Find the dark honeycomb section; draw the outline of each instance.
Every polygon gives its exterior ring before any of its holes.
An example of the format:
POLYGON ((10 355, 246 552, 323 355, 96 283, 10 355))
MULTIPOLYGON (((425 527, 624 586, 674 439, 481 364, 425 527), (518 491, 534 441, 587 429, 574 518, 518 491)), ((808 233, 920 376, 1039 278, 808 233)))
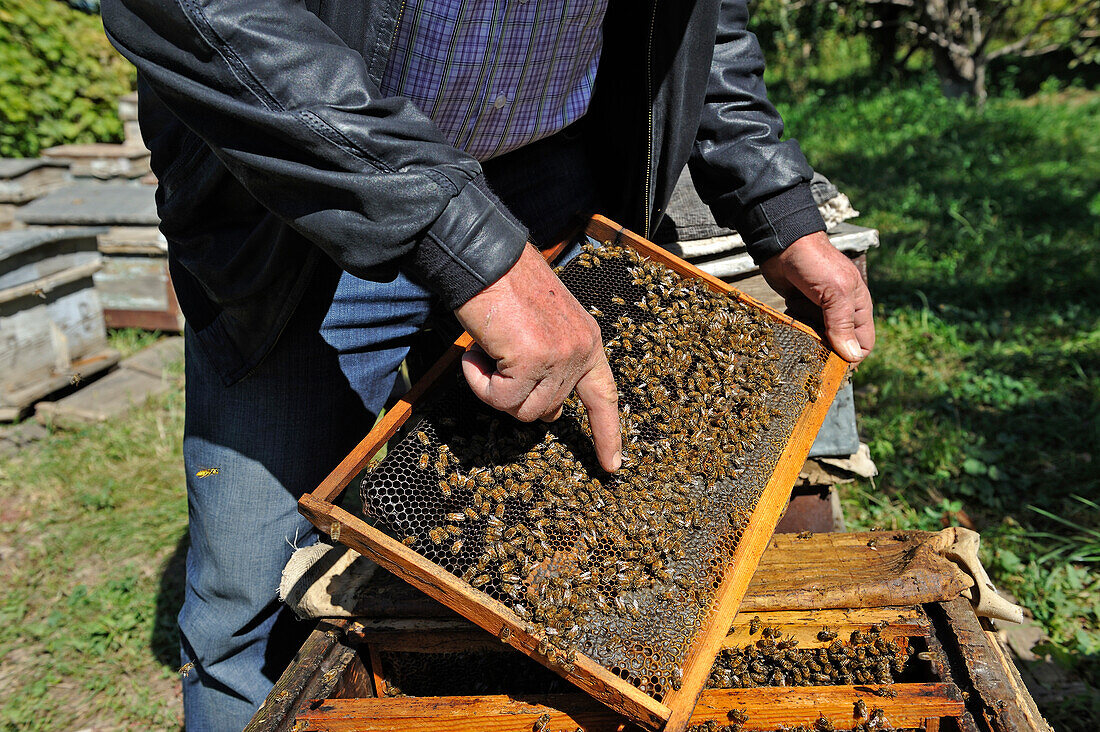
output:
POLYGON ((679 687, 687 654, 715 608, 715 597, 747 523, 808 400, 816 395, 827 353, 815 339, 746 304, 683 277, 623 246, 589 244, 558 275, 598 322, 619 391, 624 447, 624 467, 611 476, 597 465, 584 406, 571 399, 557 422, 524 424, 481 404, 456 374, 416 414, 407 432, 362 482, 365 511, 379 526, 430 560, 513 610, 540 641, 537 653, 568 674, 580 652, 658 700, 679 687))

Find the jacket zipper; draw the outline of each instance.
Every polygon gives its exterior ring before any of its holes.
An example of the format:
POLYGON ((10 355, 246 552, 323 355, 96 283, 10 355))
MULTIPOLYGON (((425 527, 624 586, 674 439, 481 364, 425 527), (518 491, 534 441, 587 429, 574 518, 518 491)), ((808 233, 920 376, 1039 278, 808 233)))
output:
POLYGON ((395 43, 399 33, 401 23, 403 19, 403 14, 405 10, 407 0, 401 0, 399 7, 397 18, 391 39, 389 51, 390 55, 392 56, 395 43))
POLYGON ((646 61, 647 117, 647 145, 644 208, 644 237, 648 238, 650 234, 651 194, 651 182, 653 158, 653 130, 654 126, 653 103, 654 98, 652 74, 653 48, 653 41, 657 4, 657 0, 653 0, 650 25, 647 42, 646 61))

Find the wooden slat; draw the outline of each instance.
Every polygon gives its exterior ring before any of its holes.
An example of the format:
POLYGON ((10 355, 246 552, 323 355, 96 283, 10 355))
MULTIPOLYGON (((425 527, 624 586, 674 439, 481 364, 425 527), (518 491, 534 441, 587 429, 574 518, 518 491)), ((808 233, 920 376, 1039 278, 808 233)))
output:
POLYGON ((285 732, 293 728, 295 713, 311 699, 326 697, 337 687, 356 654, 355 650, 340 643, 341 632, 351 621, 338 620, 330 622, 323 622, 310 634, 292 662, 276 683, 263 704, 243 732, 285 732))
POLYGON ((961 657, 974 690, 971 700, 971 710, 976 717, 982 718, 993 732, 1014 732, 1026 730, 1050 732, 1051 727, 1041 715, 1011 661, 981 624, 969 602, 962 597, 939 604, 946 616, 949 638, 941 638, 946 651, 961 657))
POLYGON ((737 647, 760 640, 760 634, 751 634, 749 626, 753 617, 760 617, 762 627, 778 627, 786 637, 797 639, 800 648, 810 648, 829 645, 830 641, 820 641, 816 635, 826 627, 837 633, 839 638, 846 641, 854 630, 867 631, 875 624, 882 622, 889 623, 879 631, 882 637, 889 639, 901 637, 927 636, 931 629, 930 622, 919 606, 900 607, 787 611, 779 611, 755 613, 742 612, 738 614, 722 644, 724 648, 737 647))
POLYGON ((717 610, 697 640, 685 665, 681 690, 671 690, 664 702, 674 711, 665 728, 670 732, 679 732, 687 727, 695 700, 700 692, 748 586, 781 516, 791 489, 836 393, 847 374, 848 364, 832 354, 821 376, 820 396, 807 407, 800 417, 739 542, 732 558, 732 570, 727 571, 716 596, 717 610))
POLYGON ((379 649, 373 644, 367 645, 369 664, 369 668, 372 684, 378 697, 384 697, 388 692, 384 675, 384 671, 379 653, 379 649))
MULTIPOLYGON (((497 637, 505 626, 510 629, 509 645, 517 648, 536 660, 545 661, 535 652, 539 641, 527 632, 525 623, 508 608, 492 597, 479 591, 402 544, 376 530, 341 508, 315 499, 310 493, 299 500, 299 510, 316 526, 329 535, 336 533, 341 541, 497 637)), ((569 680, 595 698, 651 729, 661 729, 670 714, 669 708, 630 685, 585 655, 579 653, 575 663, 575 673, 568 675, 569 680)), ((550 665, 551 670, 561 674, 561 668, 550 665)))
MULTIPOLYGON (((579 694, 564 694, 518 700, 505 696, 403 698, 367 700, 329 700, 297 717, 302 732, 408 732, 426 730, 437 732, 530 732, 544 713, 549 715, 546 732, 571 732, 579 727, 589 732, 622 732, 630 727, 622 718, 579 694)), ((880 707, 893 727, 922 727, 929 718, 954 717, 965 710, 961 693, 953 684, 898 684, 891 687, 898 695, 893 698, 870 697, 862 687, 770 687, 757 689, 705 690, 689 722, 729 724, 729 712, 740 709, 749 716, 743 730, 774 730, 780 725, 811 725, 824 713, 837 729, 850 729, 861 721, 854 716, 855 700, 863 698, 869 708, 880 707)))
POLYGON ((774 534, 757 568, 742 611, 799 608, 854 608, 927 603, 957 597, 962 590, 972 585, 974 581, 954 563, 944 558, 937 550, 937 533, 880 531, 876 532, 824 533, 803 540, 792 534, 774 534))

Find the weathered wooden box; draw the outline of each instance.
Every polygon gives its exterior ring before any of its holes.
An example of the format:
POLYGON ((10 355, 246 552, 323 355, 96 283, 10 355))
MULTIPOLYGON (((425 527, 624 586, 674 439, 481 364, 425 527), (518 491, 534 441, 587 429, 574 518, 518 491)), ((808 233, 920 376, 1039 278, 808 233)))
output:
POLYGON ((27 227, 62 226, 102 226, 98 248, 104 259, 103 267, 94 277, 101 294, 107 325, 111 327, 130 327, 178 332, 183 329, 183 318, 172 286, 167 263, 167 243, 157 229, 159 223, 152 186, 129 183, 106 183, 83 181, 53 192, 21 209, 16 216, 27 227))
POLYGON ((15 220, 15 214, 19 207, 64 184, 69 175, 63 164, 39 158, 29 159, 18 159, 0 158, 0 231, 11 228, 15 220))
POLYGON ((40 397, 110 367, 118 361, 118 353, 107 347, 104 314, 92 277, 103 264, 95 245, 98 229, 21 230, 0 233, 0 419, 16 419, 40 397))
MULTIPOLYGON (((876 628, 885 641, 910 651, 908 666, 889 684, 769 685, 746 688, 710 688, 704 691, 689 722, 698 730, 871 729, 964 730, 968 732, 1049 731, 997 635, 958 593, 971 580, 928 552, 925 532, 864 533, 774 537, 750 585, 740 612, 722 642, 724 648, 740 648, 762 638, 761 628, 775 627, 800 650, 818 648, 876 628), (885 720, 870 721, 876 707, 885 720)), ((363 611, 357 618, 321 621, 255 716, 246 732, 412 732, 416 730, 603 732, 637 729, 618 715, 556 679, 494 638, 384 573, 377 573, 357 607, 363 611), (393 686, 399 664, 403 668, 400 691, 393 686)))

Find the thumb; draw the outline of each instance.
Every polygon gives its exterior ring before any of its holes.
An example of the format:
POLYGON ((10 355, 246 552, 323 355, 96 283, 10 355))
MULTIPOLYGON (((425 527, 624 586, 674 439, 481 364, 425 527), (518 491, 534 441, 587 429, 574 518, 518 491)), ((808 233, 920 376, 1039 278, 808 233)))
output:
POLYGON ((863 353, 856 334, 855 311, 855 304, 852 298, 844 295, 831 298, 823 298, 821 305, 826 334, 834 349, 846 360, 854 363, 863 359, 863 353))
POLYGON ((475 345, 464 353, 461 358, 461 363, 463 374, 472 392, 480 399, 491 406, 492 376, 496 371, 496 362, 492 359, 479 347, 475 345))

